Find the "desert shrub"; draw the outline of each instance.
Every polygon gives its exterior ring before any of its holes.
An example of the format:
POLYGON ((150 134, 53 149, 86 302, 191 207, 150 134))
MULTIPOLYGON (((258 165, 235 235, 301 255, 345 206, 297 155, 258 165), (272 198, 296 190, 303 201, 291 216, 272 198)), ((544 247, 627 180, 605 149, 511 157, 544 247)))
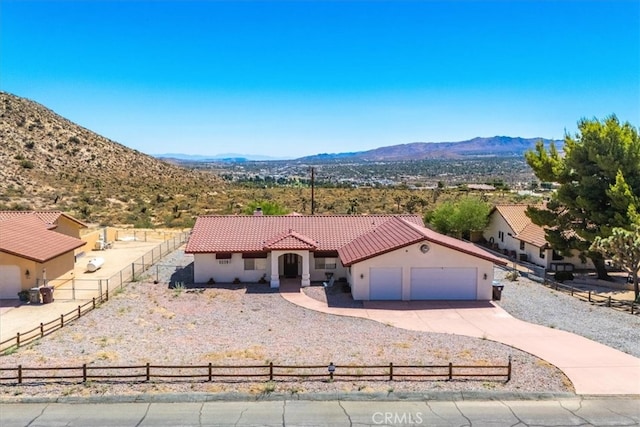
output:
POLYGON ((34 165, 33 162, 32 162, 28 160, 24 159, 20 161, 20 166, 25 169, 33 169, 34 165))

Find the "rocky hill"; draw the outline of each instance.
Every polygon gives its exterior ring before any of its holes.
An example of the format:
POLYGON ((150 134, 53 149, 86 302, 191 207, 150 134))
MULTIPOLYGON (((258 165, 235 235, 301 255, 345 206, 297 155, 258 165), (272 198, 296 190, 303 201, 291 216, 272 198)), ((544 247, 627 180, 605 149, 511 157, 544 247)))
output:
POLYGON ((38 103, 0 91, 0 209, 59 209, 70 213, 85 221, 105 223, 135 223, 142 226, 149 225, 188 226, 194 213, 190 211, 200 195, 220 188, 221 181, 212 174, 186 169, 169 164, 110 140, 69 121, 38 103))
MULTIPOLYGON (((354 152, 330 154, 322 154, 296 159, 302 161, 325 161, 338 160, 361 161, 401 161, 431 159, 457 159, 467 157, 476 157, 497 156, 502 157, 515 156, 522 157, 526 151, 534 148, 536 143, 541 140, 548 146, 552 140, 540 138, 526 138, 502 136, 485 138, 478 137, 470 140, 457 142, 445 142, 431 143, 419 142, 383 147, 360 152, 354 152)), ((559 150, 562 146, 563 141, 554 141, 559 150)))

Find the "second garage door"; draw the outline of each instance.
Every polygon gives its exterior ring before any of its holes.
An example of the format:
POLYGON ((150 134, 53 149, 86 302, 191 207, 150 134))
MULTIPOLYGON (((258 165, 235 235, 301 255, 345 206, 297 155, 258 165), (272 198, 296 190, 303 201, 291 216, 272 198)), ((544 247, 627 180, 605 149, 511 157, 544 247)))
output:
POLYGON ((20 274, 20 267, 13 265, 0 265, 0 299, 18 299, 18 293, 21 289, 20 274))
POLYGON ((369 300, 402 300, 402 268, 370 268, 370 293, 369 300))
POLYGON ((475 268, 411 268, 411 289, 410 294, 411 300, 477 300, 477 273, 475 268))

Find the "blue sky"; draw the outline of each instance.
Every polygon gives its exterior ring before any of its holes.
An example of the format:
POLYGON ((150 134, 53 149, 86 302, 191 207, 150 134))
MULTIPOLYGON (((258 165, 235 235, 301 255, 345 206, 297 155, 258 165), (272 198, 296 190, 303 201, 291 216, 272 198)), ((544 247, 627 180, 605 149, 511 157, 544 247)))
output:
POLYGON ((325 152, 357 151, 401 143, 459 141, 474 137, 501 135, 528 137, 562 138, 565 132, 575 132, 578 119, 612 115, 640 126, 640 2, 633 0, 583 1, 232 1, 60 1, 2 0, 0 7, 0 89, 35 100, 71 120, 116 141, 149 154, 172 152, 210 155, 229 152, 294 157, 325 152))

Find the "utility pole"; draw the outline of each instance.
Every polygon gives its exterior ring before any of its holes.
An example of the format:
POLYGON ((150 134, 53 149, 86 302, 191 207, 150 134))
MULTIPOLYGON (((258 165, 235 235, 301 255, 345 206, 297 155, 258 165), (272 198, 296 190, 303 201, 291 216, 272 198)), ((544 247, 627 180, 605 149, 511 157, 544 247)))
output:
POLYGON ((311 215, 314 215, 315 209, 314 187, 315 185, 314 180, 315 170, 314 166, 310 168, 311 172, 311 215))

